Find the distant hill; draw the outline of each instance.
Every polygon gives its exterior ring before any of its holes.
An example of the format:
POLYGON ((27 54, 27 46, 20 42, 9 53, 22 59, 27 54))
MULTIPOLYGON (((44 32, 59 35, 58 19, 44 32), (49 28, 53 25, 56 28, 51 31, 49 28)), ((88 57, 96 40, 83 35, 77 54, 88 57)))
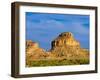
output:
POLYGON ((89 63, 89 51, 87 49, 84 49, 80 47, 80 43, 77 40, 75 40, 73 34, 71 32, 65 32, 60 34, 57 38, 54 39, 54 40, 51 42, 51 45, 52 46, 51 49, 49 51, 45 51, 45 50, 39 47, 39 44, 35 42, 32 42, 31 40, 28 40, 26 41, 26 65, 28 65, 28 66, 36 66, 37 65, 37 66, 41 66, 42 65, 43 66, 43 64, 44 64, 44 66, 52 66, 52 65, 88 64, 89 63), (50 65, 50 64, 46 64, 45 61, 47 61, 47 63, 52 63, 52 62, 50 62, 50 61, 53 61, 56 60, 57 64, 56 63, 54 63, 50 65), (36 62, 36 61, 40 61, 41 62, 41 60, 44 60, 44 61, 42 61, 42 64, 41 65, 39 65, 39 62, 36 62), (35 65, 31 65, 35 63, 35 65), (38 63, 38 65, 36 63, 38 63), (34 62, 34 63, 31 62, 34 62), (48 61, 49 60, 49 62, 48 61), (61 61, 63 61, 61 62, 61 61), (31 63, 29 64, 29 63, 31 63), (35 62, 34 62, 35 61, 35 62), (60 62, 59 61, 60 61, 60 62), (44 62, 44 63, 43 62, 44 62))

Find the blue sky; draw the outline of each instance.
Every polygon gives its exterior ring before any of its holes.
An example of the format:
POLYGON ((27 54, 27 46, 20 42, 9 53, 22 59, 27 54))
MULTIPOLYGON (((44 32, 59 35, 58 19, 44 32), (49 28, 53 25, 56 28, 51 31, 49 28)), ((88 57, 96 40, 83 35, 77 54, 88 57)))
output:
POLYGON ((26 12, 26 40, 32 40, 34 42, 38 42, 41 48, 43 48, 47 50, 49 50, 51 47, 51 41, 55 39, 60 33, 65 32, 72 32, 74 34, 74 38, 80 42, 82 48, 88 48, 89 50, 89 27, 90 23, 89 25, 90 18, 89 20, 89 15, 83 15, 67 14, 56 14, 44 13, 40 13, 26 12))

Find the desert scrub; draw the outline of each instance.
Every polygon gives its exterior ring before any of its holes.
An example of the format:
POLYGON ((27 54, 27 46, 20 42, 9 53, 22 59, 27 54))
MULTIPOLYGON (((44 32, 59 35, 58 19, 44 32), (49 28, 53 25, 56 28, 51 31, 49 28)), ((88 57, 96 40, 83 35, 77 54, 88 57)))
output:
POLYGON ((68 65, 76 65, 89 64, 89 59, 59 59, 61 60, 57 59, 49 60, 51 59, 46 59, 44 60, 32 60, 27 62, 26 66, 29 67, 33 67, 37 66, 35 67, 44 66, 55 66, 68 65))

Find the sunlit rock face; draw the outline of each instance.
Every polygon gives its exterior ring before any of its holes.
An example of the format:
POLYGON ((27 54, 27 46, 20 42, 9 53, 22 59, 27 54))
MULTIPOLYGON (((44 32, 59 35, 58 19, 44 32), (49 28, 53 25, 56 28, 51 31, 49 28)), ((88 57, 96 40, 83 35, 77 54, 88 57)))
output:
POLYGON ((72 33, 70 32, 65 32, 63 33, 62 33, 56 38, 51 42, 51 47, 52 45, 50 52, 51 50, 51 53, 56 57, 61 58, 72 59, 70 60, 77 59, 84 59, 84 58, 88 59, 89 57, 89 51, 86 49, 84 49, 80 47, 80 43, 76 40, 75 39, 72 33))
POLYGON ((52 44, 52 49, 53 49, 57 47, 69 47, 67 46, 72 47, 80 47, 80 43, 74 39, 73 34, 70 32, 63 32, 65 33, 61 33, 56 39, 52 41, 51 46, 52 44))
POLYGON ((43 50, 45 49, 40 48, 38 43, 34 42, 33 42, 30 40, 26 41, 26 57, 27 61, 38 59, 68 59, 72 60, 79 59, 89 59, 89 51, 86 49, 81 48, 80 46, 81 44, 75 39, 73 34, 70 32, 64 32, 60 34, 59 34, 57 38, 54 39, 51 43, 51 49, 48 51, 43 50))
POLYGON ((30 41, 32 40, 27 40, 26 43, 26 50, 27 54, 33 54, 31 53, 35 51, 34 50, 38 49, 39 47, 38 43, 34 42, 30 41))

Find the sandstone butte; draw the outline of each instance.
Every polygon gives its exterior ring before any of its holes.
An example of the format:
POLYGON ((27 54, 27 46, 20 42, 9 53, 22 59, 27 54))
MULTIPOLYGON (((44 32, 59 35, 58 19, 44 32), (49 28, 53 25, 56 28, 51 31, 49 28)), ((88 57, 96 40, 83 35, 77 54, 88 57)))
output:
POLYGON ((51 49, 48 51, 43 50, 45 49, 40 48, 38 43, 34 42, 30 41, 32 40, 27 40, 26 43, 26 59, 33 60, 37 60, 44 59, 42 60, 47 59, 65 59, 63 58, 68 59, 77 59, 75 58, 80 59, 84 59, 84 58, 88 59, 89 57, 89 51, 87 49, 81 48, 80 43, 76 40, 75 39, 72 33, 70 32, 64 32, 62 33, 56 38, 51 42, 51 49))

